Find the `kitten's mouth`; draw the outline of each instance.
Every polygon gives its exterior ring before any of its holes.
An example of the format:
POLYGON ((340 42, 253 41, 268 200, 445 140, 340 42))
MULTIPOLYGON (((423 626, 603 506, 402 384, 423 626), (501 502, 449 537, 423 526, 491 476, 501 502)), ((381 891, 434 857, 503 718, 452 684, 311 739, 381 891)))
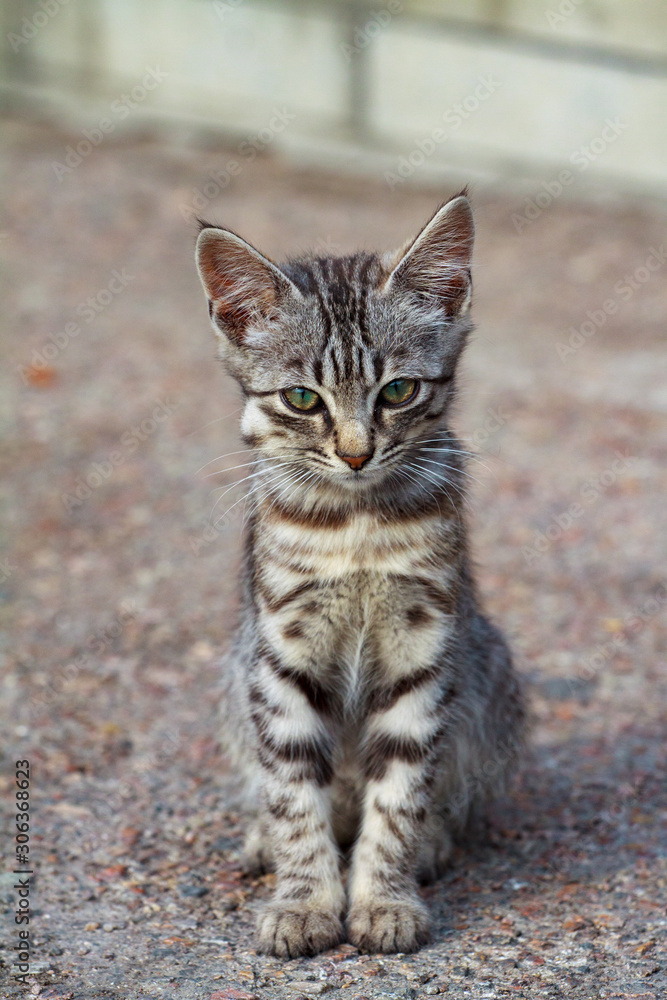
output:
POLYGON ((377 483, 381 478, 381 470, 376 466, 365 467, 342 475, 337 479, 345 486, 354 490, 360 489, 377 483))

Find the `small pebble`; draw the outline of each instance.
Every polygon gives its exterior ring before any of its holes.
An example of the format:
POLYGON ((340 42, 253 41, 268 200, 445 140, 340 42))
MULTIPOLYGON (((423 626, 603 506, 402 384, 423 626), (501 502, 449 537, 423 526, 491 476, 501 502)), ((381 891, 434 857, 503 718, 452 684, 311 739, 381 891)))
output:
POLYGON ((314 982, 302 981, 292 981, 289 985, 290 990, 296 990, 300 993, 310 996, 319 996, 325 993, 330 988, 328 983, 315 981, 314 982))
POLYGON ((184 897, 200 898, 208 894, 210 891, 208 887, 201 885, 192 884, 179 887, 179 894, 184 897))

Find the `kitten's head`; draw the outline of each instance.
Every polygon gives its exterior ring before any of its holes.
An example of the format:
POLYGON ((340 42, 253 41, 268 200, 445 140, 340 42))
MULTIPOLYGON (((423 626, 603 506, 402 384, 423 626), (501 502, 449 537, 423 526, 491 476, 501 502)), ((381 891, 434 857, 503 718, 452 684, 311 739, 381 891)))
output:
POLYGON ((474 229, 470 204, 463 193, 443 205, 416 237, 396 252, 379 255, 362 253, 343 258, 299 258, 277 266, 229 230, 204 224, 197 243, 197 262, 213 325, 220 342, 220 356, 241 387, 245 401, 242 423, 243 437, 276 472, 276 482, 316 484, 336 493, 362 495, 416 474, 415 455, 442 432, 453 393, 456 366, 468 332, 471 291, 470 268, 474 229))

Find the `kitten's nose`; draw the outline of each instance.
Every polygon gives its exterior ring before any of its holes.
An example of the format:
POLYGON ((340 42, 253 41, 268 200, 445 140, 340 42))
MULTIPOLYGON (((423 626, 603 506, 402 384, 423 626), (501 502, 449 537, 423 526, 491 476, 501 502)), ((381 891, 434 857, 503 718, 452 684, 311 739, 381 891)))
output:
POLYGON ((361 469, 364 464, 372 457, 372 453, 361 455, 348 455, 337 453, 339 457, 351 467, 354 471, 361 469))

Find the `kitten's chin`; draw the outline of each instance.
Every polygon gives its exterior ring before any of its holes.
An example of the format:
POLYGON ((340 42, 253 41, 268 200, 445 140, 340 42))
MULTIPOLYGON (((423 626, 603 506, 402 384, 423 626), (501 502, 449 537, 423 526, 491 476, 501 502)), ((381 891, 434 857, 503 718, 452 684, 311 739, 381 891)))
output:
POLYGON ((316 484, 305 482, 301 488, 297 488, 290 496, 293 501, 304 501, 308 504, 329 503, 336 505, 348 503, 371 495, 380 483, 383 477, 366 472, 347 475, 336 473, 322 474, 316 484))
POLYGON ((376 469, 367 469, 347 475, 343 474, 336 477, 332 484, 337 490, 340 496, 350 498, 369 496, 375 493, 387 483, 388 476, 384 470, 376 469))

